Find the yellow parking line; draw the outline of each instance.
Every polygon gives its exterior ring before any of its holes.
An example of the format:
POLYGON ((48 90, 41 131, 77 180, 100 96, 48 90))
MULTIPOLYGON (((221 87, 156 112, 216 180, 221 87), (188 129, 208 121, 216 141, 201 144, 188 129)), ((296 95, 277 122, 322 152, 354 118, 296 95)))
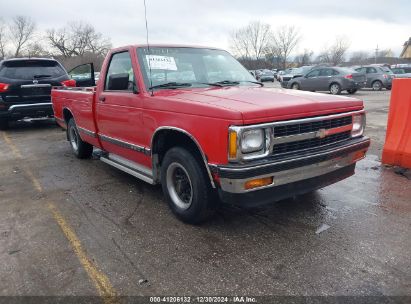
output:
MULTIPOLYGON (((57 208, 53 203, 49 202, 47 206, 53 217, 66 237, 74 251, 82 266, 95 286, 99 294, 103 299, 105 304, 117 303, 116 294, 115 290, 106 275, 100 271, 98 269, 96 265, 87 255, 82 247, 81 243, 74 231, 68 224, 61 213, 59 212, 57 208)), ((16 158, 23 159, 22 155, 9 136, 4 132, 2 132, 3 139, 14 154, 16 158)), ((40 194, 44 191, 38 179, 34 175, 30 169, 24 168, 22 169, 32 182, 34 187, 40 194)))
POLYGON ((107 276, 97 269, 96 265, 91 261, 83 249, 80 241, 77 237, 75 233, 63 217, 54 204, 48 202, 48 207, 61 229, 70 243, 80 262, 90 278, 93 282, 99 292, 100 296, 104 297, 105 303, 111 303, 115 301, 116 293, 107 276))

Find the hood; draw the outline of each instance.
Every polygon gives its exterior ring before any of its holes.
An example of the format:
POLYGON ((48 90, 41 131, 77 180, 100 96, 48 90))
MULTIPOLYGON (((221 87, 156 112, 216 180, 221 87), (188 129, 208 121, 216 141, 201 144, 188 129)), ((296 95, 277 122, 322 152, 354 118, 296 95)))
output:
POLYGON ((299 118, 338 113, 349 111, 359 110, 363 108, 363 102, 357 99, 333 95, 300 91, 283 89, 274 89, 254 87, 240 87, 235 87, 213 88, 203 89, 177 90, 167 96, 169 97, 192 101, 210 105, 210 106, 223 108, 235 112, 240 112, 245 123, 254 123, 299 118))

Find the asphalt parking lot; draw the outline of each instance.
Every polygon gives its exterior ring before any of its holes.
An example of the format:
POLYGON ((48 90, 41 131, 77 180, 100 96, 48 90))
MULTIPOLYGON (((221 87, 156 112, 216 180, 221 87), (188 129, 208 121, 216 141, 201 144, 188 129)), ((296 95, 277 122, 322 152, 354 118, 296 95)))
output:
POLYGON ((77 160, 72 154, 64 134, 53 122, 19 123, 0 135, 0 296, 29 295, 83 295, 118 296, 147 295, 209 295, 394 296, 411 296, 411 237, 411 181, 395 173, 393 169, 382 166, 379 161, 384 140, 390 92, 359 91, 355 96, 364 99, 367 112, 367 134, 374 140, 367 158, 358 164, 356 176, 310 194, 283 201, 265 208, 250 210, 228 207, 221 209, 213 220, 201 226, 184 225, 172 215, 162 197, 161 188, 151 186, 97 160, 77 160))

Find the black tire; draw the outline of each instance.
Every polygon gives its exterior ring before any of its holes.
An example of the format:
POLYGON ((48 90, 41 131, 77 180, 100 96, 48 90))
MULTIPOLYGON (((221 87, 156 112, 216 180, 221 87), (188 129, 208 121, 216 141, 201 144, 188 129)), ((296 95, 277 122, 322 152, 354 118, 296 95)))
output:
POLYGON ((359 90, 355 89, 351 89, 347 90, 348 94, 354 94, 359 90))
POLYGON ((0 119, 0 130, 7 130, 9 127, 9 123, 7 119, 0 119))
POLYGON ((393 88, 390 86, 385 89, 387 90, 391 90, 393 88))
POLYGON ((291 89, 296 90, 300 90, 300 87, 298 83, 293 83, 290 87, 291 89))
POLYGON ((201 160, 195 157, 193 153, 181 147, 172 147, 166 154, 161 165, 161 180, 163 192, 166 200, 170 208, 177 218, 186 223, 193 224, 200 224, 212 216, 215 210, 216 196, 211 187, 208 175, 201 160))
POLYGON ((77 158, 82 159, 90 158, 92 154, 93 150, 93 146, 88 143, 83 141, 80 136, 74 120, 73 118, 70 118, 67 128, 67 137, 68 139, 73 152, 77 158))
POLYGON ((378 80, 374 81, 371 85, 372 89, 375 91, 381 91, 383 87, 383 85, 381 81, 378 80))
POLYGON ((332 83, 329 88, 331 94, 334 95, 340 95, 341 93, 341 86, 337 83, 332 83))

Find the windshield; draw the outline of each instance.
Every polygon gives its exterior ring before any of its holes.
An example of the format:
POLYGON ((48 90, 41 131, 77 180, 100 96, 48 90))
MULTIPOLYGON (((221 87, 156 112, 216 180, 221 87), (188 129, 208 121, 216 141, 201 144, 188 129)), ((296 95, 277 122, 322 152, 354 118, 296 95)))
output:
POLYGON ((44 78, 56 78, 62 76, 66 73, 62 68, 56 61, 46 60, 18 60, 14 61, 5 62, 3 67, 0 71, 0 77, 3 77, 11 79, 30 80, 44 78))
MULTIPOLYGON (((254 77, 235 59, 227 52, 219 50, 195 48, 173 47, 161 48, 163 47, 154 47, 149 50, 146 48, 137 48, 138 57, 146 87, 158 87, 165 84, 174 83, 183 83, 188 87, 203 87, 215 83, 222 82, 231 83, 236 82, 236 85, 256 85, 251 83, 256 81, 254 77), (150 70, 148 62, 150 62, 151 72, 151 83, 150 80, 150 70)), ((163 86, 162 88, 168 88, 163 86)))

